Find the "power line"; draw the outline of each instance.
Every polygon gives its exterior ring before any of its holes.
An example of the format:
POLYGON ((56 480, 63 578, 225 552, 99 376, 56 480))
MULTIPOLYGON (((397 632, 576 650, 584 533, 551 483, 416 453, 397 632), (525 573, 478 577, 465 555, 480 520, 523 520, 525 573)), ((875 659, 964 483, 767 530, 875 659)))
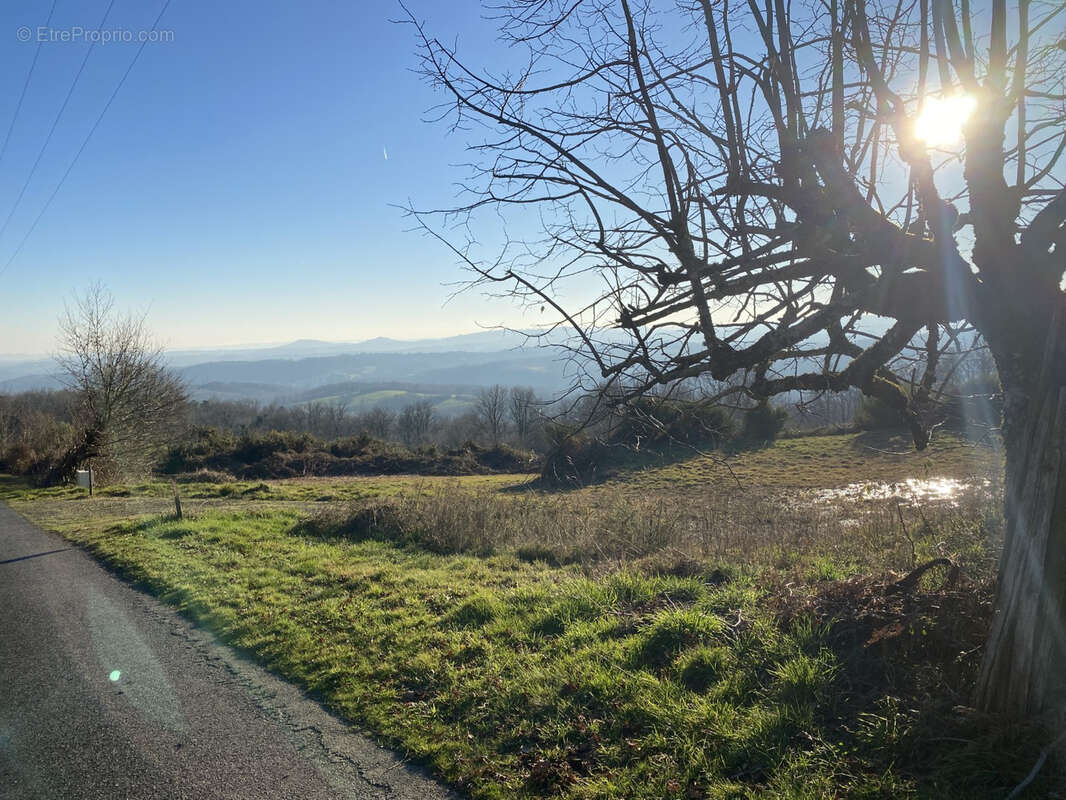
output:
POLYGON ((1 276, 20 253, 23 247, 48 209, 76 164, 81 155, 121 89, 151 37, 169 6, 172 0, 165 0, 163 5, 153 24, 148 36, 144 38, 129 65, 80 146, 74 157, 39 213, 11 256, 0 269, 1 276))
MULTIPOLYGON (((0 237, 1 239, 20 204, 42 158, 52 138, 60 120, 73 94, 86 65, 96 45, 96 39, 90 45, 83 58, 72 83, 30 170, 13 205, 0 229, 0 237)), ((111 0, 96 30, 102 29, 113 7, 115 0, 111 0)))
MULTIPOLYGON (((10 124, 0 150, 0 163, 2 163, 25 97, 34 72, 43 43, 43 40, 39 40, 27 75, 25 80, 10 124)), ((45 23, 45 27, 49 27, 57 4, 58 0, 53 0, 48 17, 45 23)))

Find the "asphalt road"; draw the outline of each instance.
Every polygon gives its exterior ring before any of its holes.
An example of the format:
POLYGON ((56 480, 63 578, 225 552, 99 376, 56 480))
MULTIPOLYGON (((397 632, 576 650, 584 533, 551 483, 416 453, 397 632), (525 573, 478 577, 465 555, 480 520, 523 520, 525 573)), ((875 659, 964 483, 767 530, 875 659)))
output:
POLYGON ((117 580, 81 551, 56 536, 41 531, 0 502, 0 798, 53 800, 270 799, 408 798, 420 800, 454 797, 426 776, 342 723, 293 687, 244 660, 152 598, 117 580))

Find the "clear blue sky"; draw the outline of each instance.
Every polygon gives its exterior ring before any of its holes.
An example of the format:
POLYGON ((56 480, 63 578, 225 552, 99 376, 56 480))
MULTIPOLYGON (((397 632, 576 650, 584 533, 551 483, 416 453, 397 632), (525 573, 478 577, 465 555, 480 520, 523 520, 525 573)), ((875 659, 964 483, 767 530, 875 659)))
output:
MULTIPOLYGON (((438 98, 411 70, 416 64, 413 30, 390 22, 402 13, 391 1, 267 3, 244 0, 173 0, 158 26, 174 40, 147 44, 124 85, 51 205, 17 256, 0 276, 0 354, 47 352, 55 347, 55 320, 72 292, 100 279, 125 307, 147 311, 151 326, 166 345, 177 348, 287 341, 298 338, 350 340, 381 335, 410 338, 468 332, 480 324, 530 324, 512 304, 470 293, 444 304, 452 290, 442 285, 465 277, 448 252, 415 232, 392 204, 447 205, 462 171, 464 138, 420 121, 438 98)), ((138 42, 98 43, 18 208, 0 240, 0 270, 8 263, 137 51, 138 42)), ((45 41, 0 167, 0 225, 13 205, 89 46, 83 42, 45 41)), ((7 133, 52 0, 12 0, 0 25, 0 144, 7 133), (31 42, 18 41, 22 26, 31 29, 31 42)), ((493 50, 477 2, 412 2, 408 5, 442 35, 458 35, 465 52, 488 60, 493 50)), ((95 29, 110 0, 57 0, 51 27, 57 37, 77 26, 95 29)), ((104 29, 149 30, 164 0, 116 0, 104 29)))

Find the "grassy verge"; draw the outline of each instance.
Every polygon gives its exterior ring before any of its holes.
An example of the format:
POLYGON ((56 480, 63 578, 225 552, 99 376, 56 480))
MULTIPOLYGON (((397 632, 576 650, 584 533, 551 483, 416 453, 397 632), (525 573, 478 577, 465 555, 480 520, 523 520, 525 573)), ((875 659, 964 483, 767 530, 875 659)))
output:
MULTIPOLYGON (((798 495, 769 492, 720 524, 711 522, 722 498, 716 495, 701 508, 667 493, 608 487, 547 497, 496 491, 463 483, 390 485, 345 504, 304 502, 301 487, 271 483, 271 492, 291 501, 209 497, 183 522, 135 504, 167 501, 165 496, 96 498, 29 493, 9 482, 3 492, 21 510, 89 549, 109 565, 318 695, 345 716, 419 759, 475 797, 665 798, 730 797, 1001 797, 1027 773, 1045 740, 1041 730, 982 718, 965 708, 987 616, 996 538, 987 500, 907 510, 907 531, 887 525, 901 508, 878 498, 834 498, 831 515, 852 523, 836 528, 820 505, 803 506, 798 495), (964 583, 940 587, 943 575, 931 576, 913 594, 886 591, 898 573, 926 556, 946 553, 964 566, 964 583), (748 519, 750 537, 734 529, 748 519)), ((1046 767, 1028 796, 1049 796, 1061 774, 1046 767)))

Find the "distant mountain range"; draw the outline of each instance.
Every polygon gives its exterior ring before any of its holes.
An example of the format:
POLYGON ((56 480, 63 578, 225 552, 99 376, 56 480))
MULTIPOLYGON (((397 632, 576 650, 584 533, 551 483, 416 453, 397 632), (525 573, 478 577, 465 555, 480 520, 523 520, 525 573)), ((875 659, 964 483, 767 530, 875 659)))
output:
MULTIPOLYGON (((540 346, 529 336, 535 332, 486 331, 437 339, 406 341, 381 337, 354 343, 301 340, 278 346, 208 350, 169 351, 166 361, 187 381, 194 399, 219 398, 295 404, 317 401, 346 402, 354 408, 368 404, 359 398, 375 398, 385 405, 398 406, 422 397, 455 400, 448 406, 460 411, 481 387, 495 384, 532 386, 541 396, 552 397, 568 387, 565 353, 555 348, 540 346)), ((0 393, 61 387, 54 361, 42 359, 0 361, 0 393)))
MULTIPOLYGON (((488 352, 510 350, 532 344, 530 337, 536 335, 536 331, 512 331, 488 330, 448 337, 413 340, 402 340, 380 337, 354 342, 337 342, 309 339, 303 339, 280 345, 199 350, 177 350, 168 352, 168 359, 173 366, 178 367, 208 362, 277 359, 295 359, 339 355, 383 353, 488 352)), ((556 336, 551 341, 559 342, 562 337, 556 336)))
MULTIPOLYGON (((572 385, 573 367, 565 350, 555 346, 563 343, 562 333, 537 340, 535 331, 507 331, 491 330, 450 337, 404 341, 381 337, 350 343, 303 339, 279 346, 167 351, 167 361, 188 383, 193 399, 234 399, 290 405, 318 402, 344 403, 353 410, 382 405, 397 409, 417 399, 429 399, 443 413, 458 413, 469 408, 479 389, 494 384, 530 386, 544 399, 556 398, 572 385)), ((62 386, 53 360, 0 358, 0 394, 62 386)), ((822 369, 818 359, 802 359, 795 367, 807 372, 822 369)), ((882 321, 873 319, 867 326, 871 333, 883 333, 882 321)), ((603 331, 603 338, 621 337, 617 332, 603 331)), ((825 334, 816 334, 811 341, 822 339, 825 334)))

